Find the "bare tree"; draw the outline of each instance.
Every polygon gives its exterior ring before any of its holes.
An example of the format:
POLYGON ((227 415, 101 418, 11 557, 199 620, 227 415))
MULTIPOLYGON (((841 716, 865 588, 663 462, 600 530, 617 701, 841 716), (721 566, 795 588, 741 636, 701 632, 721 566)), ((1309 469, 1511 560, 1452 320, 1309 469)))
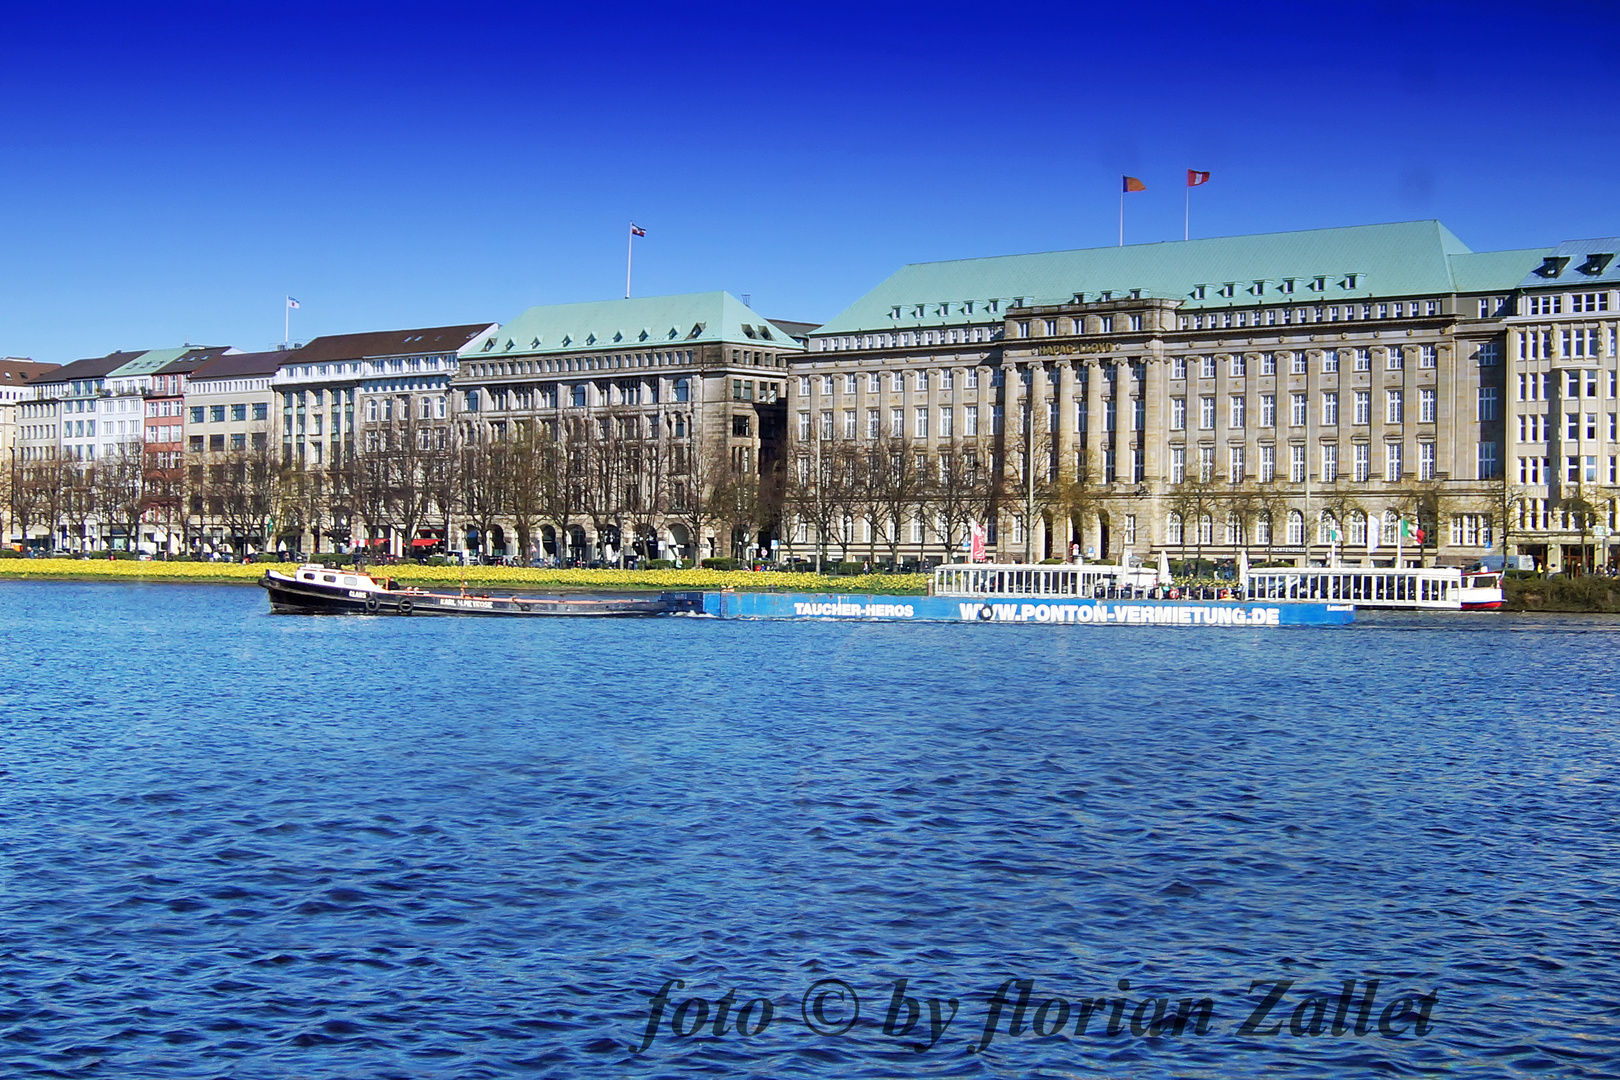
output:
POLYGON ((868 449, 865 473, 870 519, 888 549, 891 565, 898 566, 904 524, 927 501, 930 481, 927 458, 913 442, 899 436, 871 444, 868 449))
MULTIPOLYGON (((49 471, 43 467, 55 462, 19 462, 14 457, 9 471, 10 477, 6 493, 11 529, 16 533, 25 549, 29 546, 30 532, 43 522, 47 502, 44 486, 50 481, 49 471)), ((46 524, 55 525, 50 520, 44 520, 46 524)))
POLYGON ((138 548, 139 529, 145 507, 145 485, 146 457, 143 444, 136 442, 120 442, 101 458, 94 473, 95 501, 109 528, 109 544, 112 536, 122 531, 127 549, 132 552, 138 548))
POLYGON ((69 464, 60 474, 63 483, 64 505, 64 515, 72 527, 72 535, 79 539, 81 550, 90 550, 91 538, 88 534, 89 522, 97 515, 96 465, 92 462, 74 462, 69 464))

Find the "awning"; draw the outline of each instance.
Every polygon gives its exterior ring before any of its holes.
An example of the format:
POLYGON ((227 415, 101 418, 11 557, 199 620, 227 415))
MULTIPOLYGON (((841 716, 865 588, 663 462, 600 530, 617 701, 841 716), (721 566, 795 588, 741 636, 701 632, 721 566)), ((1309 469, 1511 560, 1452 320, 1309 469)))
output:
POLYGON ((414 547, 422 547, 438 545, 444 542, 441 538, 417 538, 410 543, 414 547))

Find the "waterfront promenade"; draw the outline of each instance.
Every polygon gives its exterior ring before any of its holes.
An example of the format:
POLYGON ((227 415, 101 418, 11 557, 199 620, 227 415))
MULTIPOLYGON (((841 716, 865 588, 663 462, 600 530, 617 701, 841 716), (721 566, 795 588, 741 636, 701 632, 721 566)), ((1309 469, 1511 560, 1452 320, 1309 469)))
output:
MULTIPOLYGON (((379 578, 391 577, 405 584, 429 586, 470 586, 524 589, 628 590, 719 589, 916 595, 926 590, 926 574, 870 574, 839 576, 800 572, 691 569, 632 570, 489 566, 440 566, 400 563, 368 566, 366 571, 379 578)), ((271 561, 244 564, 227 562, 110 560, 102 559, 0 559, 0 580, 105 580, 114 581, 256 583, 267 568, 288 569, 298 564, 271 561)))

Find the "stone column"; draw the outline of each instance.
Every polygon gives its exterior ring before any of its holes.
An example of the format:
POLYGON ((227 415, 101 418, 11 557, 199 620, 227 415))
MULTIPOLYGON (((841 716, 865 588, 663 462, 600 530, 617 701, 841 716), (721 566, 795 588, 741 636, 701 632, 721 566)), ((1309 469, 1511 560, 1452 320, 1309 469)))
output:
POLYGON ((1093 484, 1100 484, 1104 481, 1103 463, 1104 415, 1103 393, 1104 381, 1101 361, 1095 359, 1085 361, 1086 377, 1087 429, 1085 442, 1087 470, 1093 484))

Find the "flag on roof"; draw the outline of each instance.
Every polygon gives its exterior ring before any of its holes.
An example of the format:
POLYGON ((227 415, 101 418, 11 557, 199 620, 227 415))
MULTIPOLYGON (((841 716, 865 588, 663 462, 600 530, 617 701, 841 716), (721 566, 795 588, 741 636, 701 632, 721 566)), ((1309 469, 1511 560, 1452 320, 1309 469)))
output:
POLYGON ((646 236, 646 231, 633 223, 631 223, 630 227, 632 235, 644 237, 646 236))
POLYGON ((1123 192, 1134 192, 1147 190, 1144 182, 1137 178, 1129 176, 1123 176, 1123 192))
POLYGON ((1208 182, 1210 178, 1210 172, 1187 169, 1187 187, 1198 186, 1208 182))
POLYGON ((296 299, 289 296, 286 299, 286 304, 289 309, 297 309, 301 307, 300 302, 296 299))

